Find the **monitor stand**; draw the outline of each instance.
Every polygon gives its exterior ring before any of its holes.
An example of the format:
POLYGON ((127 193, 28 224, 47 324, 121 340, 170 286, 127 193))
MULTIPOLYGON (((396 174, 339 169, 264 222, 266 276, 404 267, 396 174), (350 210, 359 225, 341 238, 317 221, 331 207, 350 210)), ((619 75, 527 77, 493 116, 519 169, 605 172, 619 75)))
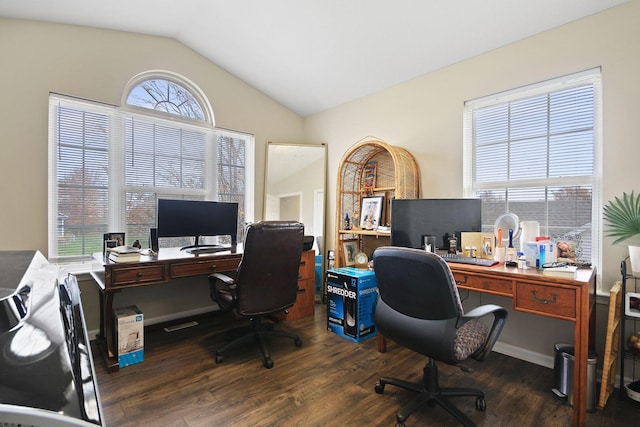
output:
POLYGON ((218 245, 209 245, 197 246, 193 245, 188 247, 182 248, 181 249, 189 253, 194 254, 213 253, 222 251, 226 251, 231 249, 231 247, 224 246, 218 245))

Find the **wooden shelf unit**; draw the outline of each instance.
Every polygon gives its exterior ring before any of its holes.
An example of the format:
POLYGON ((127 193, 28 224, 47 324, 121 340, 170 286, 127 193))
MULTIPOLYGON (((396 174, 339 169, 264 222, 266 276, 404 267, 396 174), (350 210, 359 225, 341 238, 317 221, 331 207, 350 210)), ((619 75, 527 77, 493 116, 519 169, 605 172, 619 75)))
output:
POLYGON ((420 197, 420 173, 415 159, 406 149, 391 145, 381 140, 371 137, 367 137, 353 145, 344 155, 338 169, 336 210, 335 263, 336 267, 344 266, 343 242, 357 240, 359 250, 364 251, 370 257, 377 247, 389 244, 390 232, 381 232, 359 228, 360 213, 362 197, 371 196, 384 196, 384 204, 380 225, 390 225, 392 219, 390 213, 391 200, 395 198, 407 199, 420 197), (365 189, 363 183, 365 165, 372 160, 376 162, 375 184, 373 188, 365 189), (354 228, 349 230, 344 229, 344 220, 347 213, 354 228))

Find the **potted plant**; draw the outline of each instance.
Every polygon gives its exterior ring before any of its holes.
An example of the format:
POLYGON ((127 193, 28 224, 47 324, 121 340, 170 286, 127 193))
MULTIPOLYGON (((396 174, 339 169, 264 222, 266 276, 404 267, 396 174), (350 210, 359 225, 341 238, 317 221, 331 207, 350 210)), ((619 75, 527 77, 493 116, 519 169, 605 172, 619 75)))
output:
POLYGON ((631 268, 633 275, 640 277, 640 193, 636 196, 633 190, 630 194, 623 192, 622 198, 616 197, 605 205, 603 209, 603 218, 608 229, 606 236, 615 238, 614 244, 626 241, 628 245, 631 268))

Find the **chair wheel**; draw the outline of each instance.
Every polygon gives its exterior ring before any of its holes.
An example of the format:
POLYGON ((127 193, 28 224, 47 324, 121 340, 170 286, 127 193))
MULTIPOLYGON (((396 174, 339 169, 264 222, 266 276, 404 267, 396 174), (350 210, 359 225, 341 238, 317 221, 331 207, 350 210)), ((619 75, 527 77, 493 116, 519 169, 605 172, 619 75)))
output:
POLYGON ((265 359, 263 363, 264 367, 268 369, 270 369, 274 366, 274 362, 270 359, 265 359))
POLYGON ((374 388, 376 393, 378 394, 382 394, 384 390, 384 384, 382 384, 379 382, 377 383, 376 383, 374 388))
POLYGON ((303 345, 301 344, 303 344, 301 339, 300 338, 296 338, 294 341, 295 346, 299 348, 303 345))
POLYGON ((485 399, 481 398, 477 398, 476 401, 476 408, 481 411, 486 411, 486 403, 485 399))
POLYGON ((396 422, 396 427, 405 427, 405 424, 402 422, 396 422))
POLYGON ((224 357, 220 355, 216 355, 216 364, 222 363, 224 359, 224 357))

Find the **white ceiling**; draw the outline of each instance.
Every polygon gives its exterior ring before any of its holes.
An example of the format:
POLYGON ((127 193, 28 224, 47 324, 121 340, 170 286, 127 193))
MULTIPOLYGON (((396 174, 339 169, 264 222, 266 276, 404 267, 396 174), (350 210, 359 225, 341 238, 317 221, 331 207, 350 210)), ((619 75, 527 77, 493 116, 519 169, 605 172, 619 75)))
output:
POLYGON ((623 3, 627 0, 301 0, 0 0, 0 16, 73 24, 171 37, 179 41, 300 115, 305 116, 331 108, 468 58, 623 3))

